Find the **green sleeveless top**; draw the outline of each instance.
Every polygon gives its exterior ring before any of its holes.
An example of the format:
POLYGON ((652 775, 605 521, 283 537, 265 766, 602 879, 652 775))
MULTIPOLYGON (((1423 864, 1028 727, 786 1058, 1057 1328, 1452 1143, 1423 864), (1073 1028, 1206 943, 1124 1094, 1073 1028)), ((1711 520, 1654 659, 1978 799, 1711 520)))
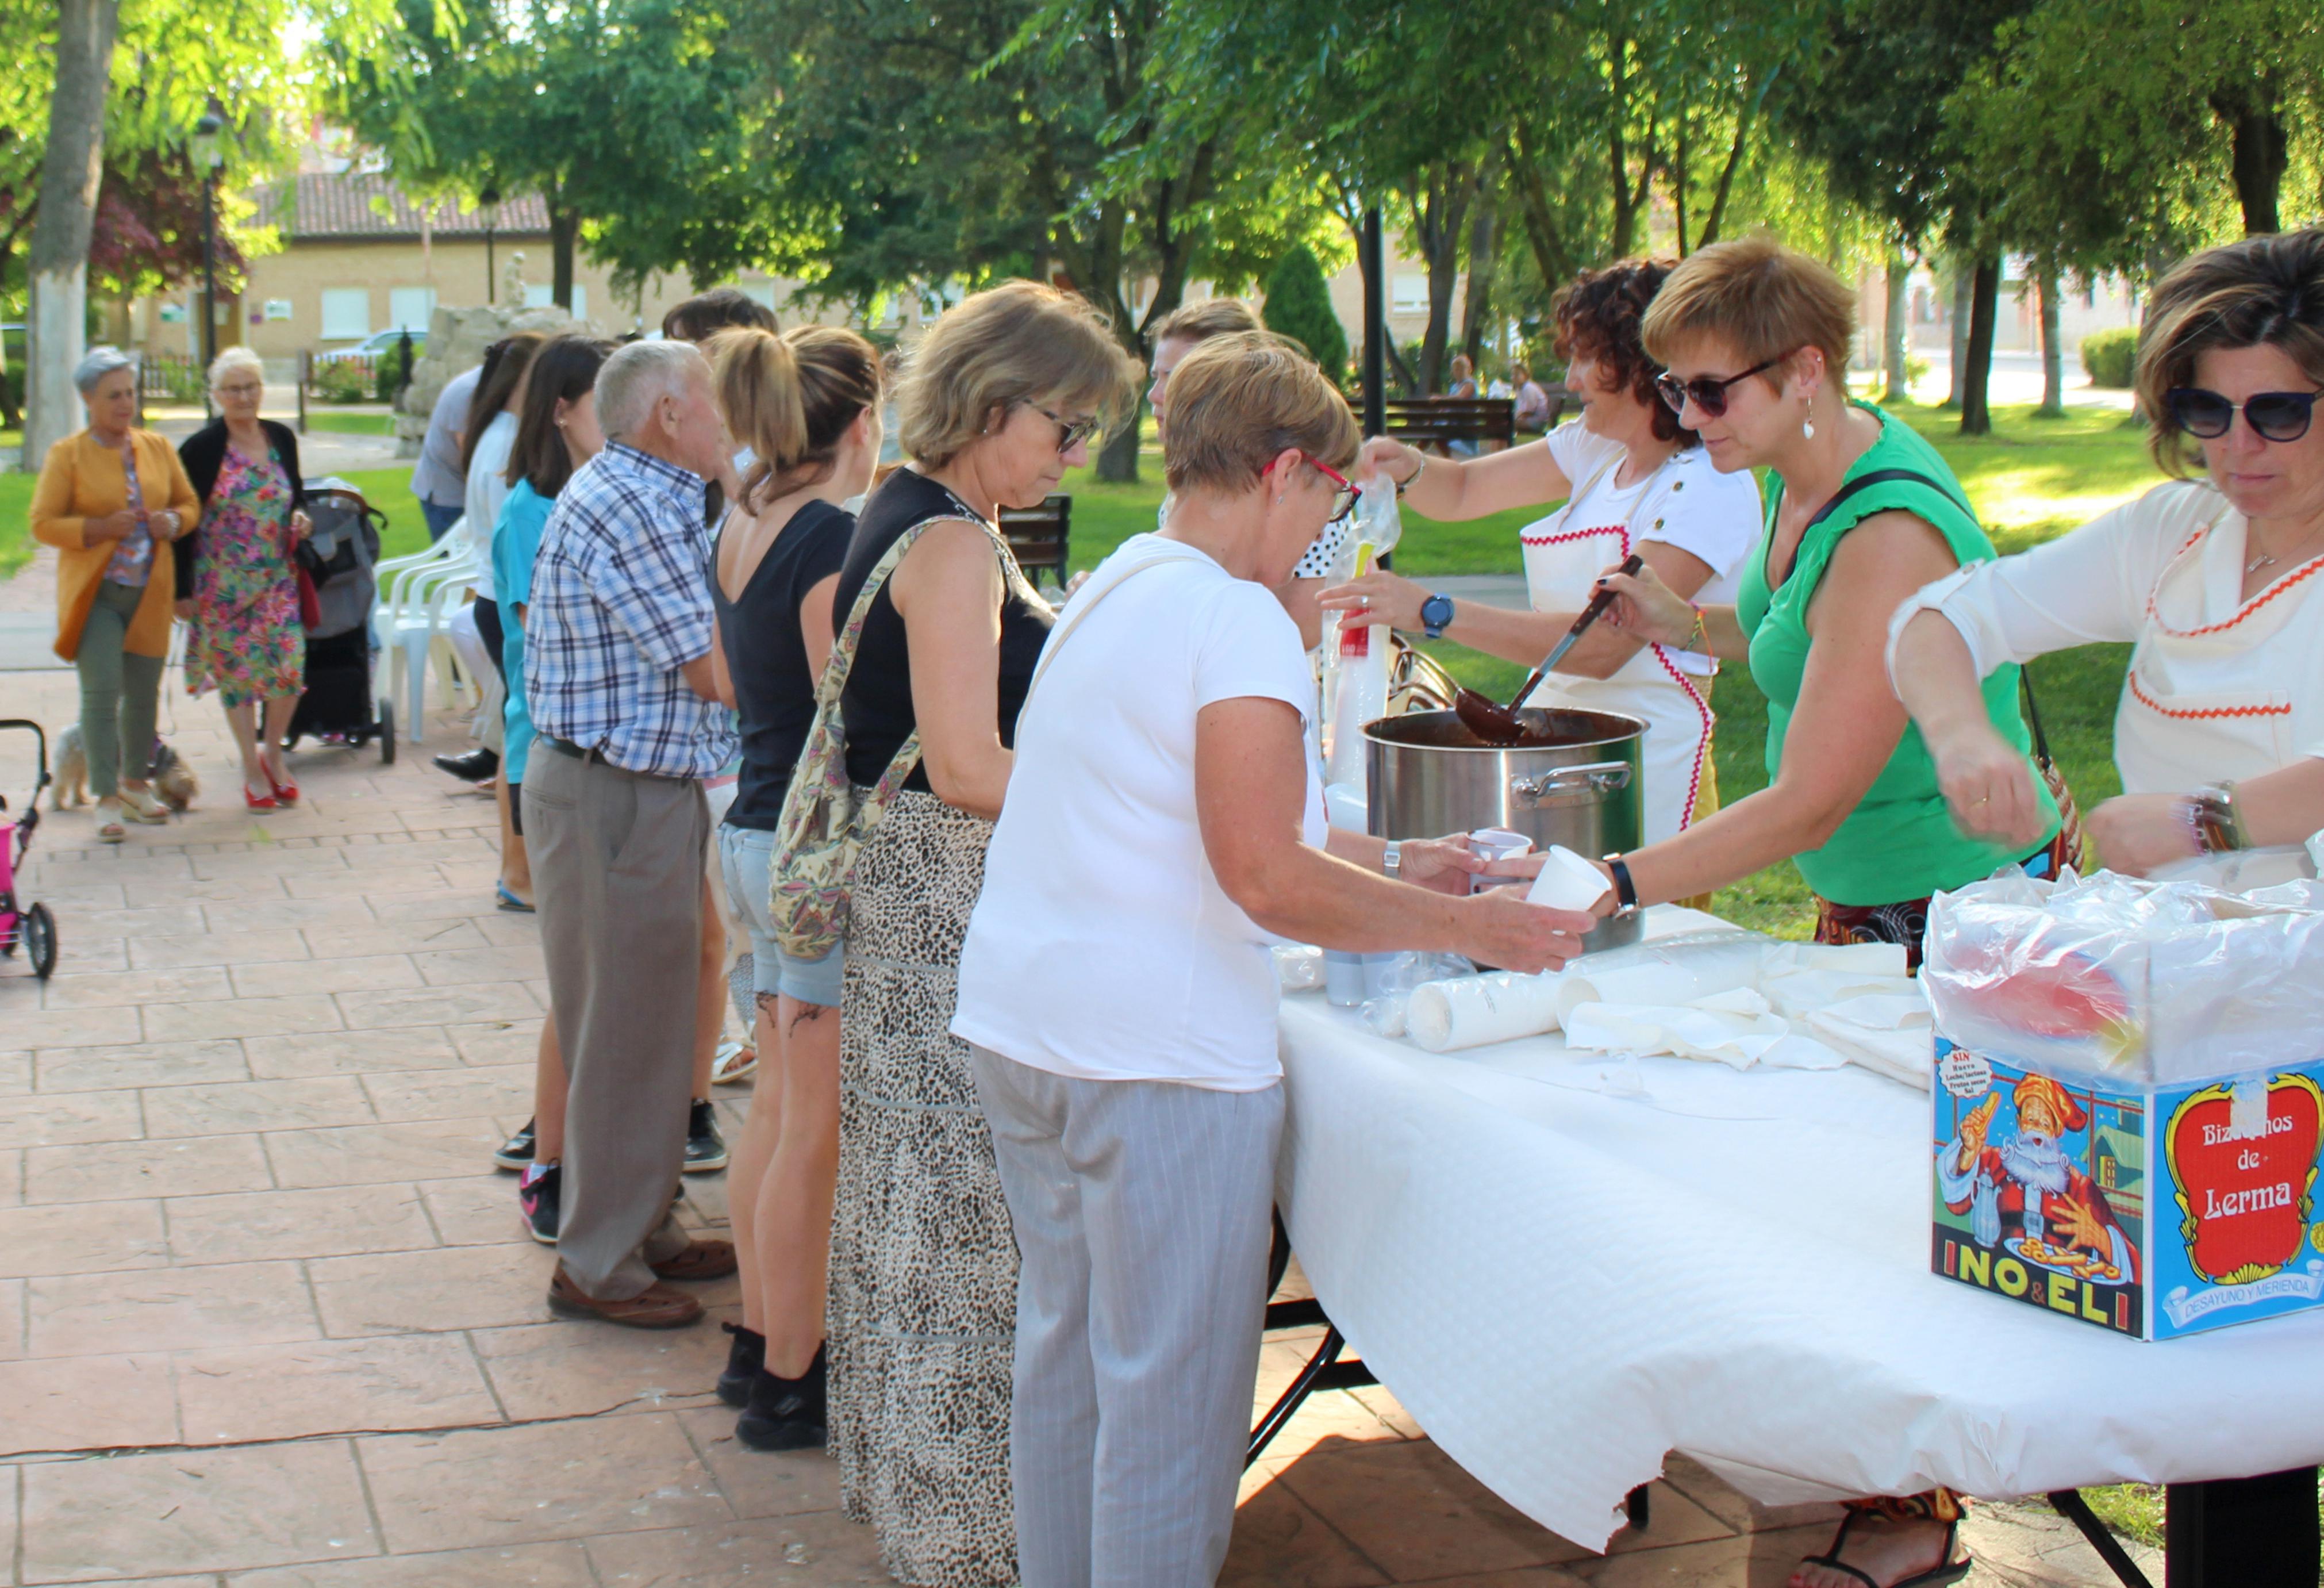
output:
MULTIPOLYGON (((1996 556, 1952 472, 1928 442, 1907 426, 1867 405, 1882 425, 1880 439, 1850 467, 1841 485, 1880 470, 1909 470, 1935 483, 1886 480, 1858 490, 1804 533, 1789 577, 1771 591, 1766 572, 1783 494, 1780 480, 1771 475, 1765 533, 1741 575, 1736 609, 1749 641, 1749 668, 1767 703, 1766 766, 1771 783, 1777 776, 1811 643, 1805 623, 1808 608, 1841 538, 1865 518, 1885 511, 1904 510, 1932 524, 1963 566, 1996 556)), ((1908 901, 1967 884, 2030 852, 1965 836, 1952 821, 1919 729, 1909 723, 1897 747, 1858 805, 1824 845, 1794 857, 1810 888, 1836 905, 1869 906, 1908 901)), ((2019 668, 2006 663, 1982 681, 1988 717, 2006 741, 2030 755, 2030 738, 2019 705, 2019 668)), ((2045 844, 2059 826, 2054 802, 2037 772, 2034 784, 2046 814, 2045 844)))

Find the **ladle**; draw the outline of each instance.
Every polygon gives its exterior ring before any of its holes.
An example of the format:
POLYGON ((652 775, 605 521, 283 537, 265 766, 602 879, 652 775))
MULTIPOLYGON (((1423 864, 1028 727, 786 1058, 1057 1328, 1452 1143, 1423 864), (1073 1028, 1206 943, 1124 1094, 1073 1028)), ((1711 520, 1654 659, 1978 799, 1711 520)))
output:
MULTIPOLYGON (((1594 594, 1555 647, 1526 679, 1506 706, 1465 687, 1459 690, 1452 706, 1462 724, 1480 740, 1498 746, 1523 745, 1541 736, 1517 715, 1519 706, 1608 607, 1617 593, 1609 587, 1602 587, 1594 594)), ((1620 564, 1618 573, 1635 576, 1643 567, 1642 558, 1634 552, 1620 564)))

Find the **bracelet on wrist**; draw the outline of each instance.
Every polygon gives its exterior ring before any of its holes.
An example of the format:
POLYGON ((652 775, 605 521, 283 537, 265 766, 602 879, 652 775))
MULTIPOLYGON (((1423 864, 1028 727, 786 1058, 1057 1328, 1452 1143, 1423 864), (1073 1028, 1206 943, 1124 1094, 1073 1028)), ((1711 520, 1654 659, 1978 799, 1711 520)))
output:
POLYGON ((2240 851, 2250 847, 2249 836, 2233 799, 2232 784, 2209 786, 2198 791, 2183 807, 2200 854, 2216 854, 2240 851))
POLYGON ((1618 914, 1634 914, 1639 907, 1636 888, 1625 859, 1619 853, 1609 853, 1601 858, 1609 871, 1618 903, 1618 914))
POLYGON ((1396 494, 1401 499, 1408 490, 1424 474, 1429 460, 1427 455, 1415 451, 1415 455, 1419 461, 1411 475, 1396 483, 1396 494))

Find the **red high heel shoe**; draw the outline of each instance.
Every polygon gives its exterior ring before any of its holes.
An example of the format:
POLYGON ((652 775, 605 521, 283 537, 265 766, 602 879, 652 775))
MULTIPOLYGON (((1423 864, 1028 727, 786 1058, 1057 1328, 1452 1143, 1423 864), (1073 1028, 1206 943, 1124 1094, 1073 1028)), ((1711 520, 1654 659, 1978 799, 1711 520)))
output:
POLYGON ((274 777, 270 768, 263 768, 276 801, 282 806, 295 805, 299 799, 300 791, 296 783, 287 778, 278 781, 274 777))

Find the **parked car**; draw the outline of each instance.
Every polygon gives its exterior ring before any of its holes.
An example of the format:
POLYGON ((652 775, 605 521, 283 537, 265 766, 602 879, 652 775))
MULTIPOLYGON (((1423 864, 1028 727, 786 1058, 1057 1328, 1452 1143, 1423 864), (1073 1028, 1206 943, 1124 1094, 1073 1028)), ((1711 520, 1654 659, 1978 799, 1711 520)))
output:
POLYGON ((427 331, 416 329, 407 332, 390 329, 374 332, 351 346, 315 355, 312 362, 318 365, 346 361, 377 359, 393 353, 401 338, 408 334, 411 339, 415 359, 424 354, 428 338, 427 331))

